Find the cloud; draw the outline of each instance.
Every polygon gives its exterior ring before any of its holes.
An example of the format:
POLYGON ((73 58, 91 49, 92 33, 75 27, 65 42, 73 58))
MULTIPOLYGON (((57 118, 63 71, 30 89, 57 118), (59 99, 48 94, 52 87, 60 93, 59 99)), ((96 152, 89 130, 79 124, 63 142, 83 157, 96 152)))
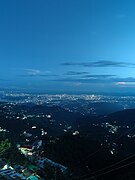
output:
POLYGON ((99 67, 125 67, 123 66, 128 65, 126 64, 121 62, 111 61, 105 60, 101 60, 103 61, 97 61, 92 63, 92 66, 99 67))
POLYGON ((67 82, 86 83, 98 83, 107 82, 105 83, 113 82, 112 78, 116 76, 114 75, 84 75, 86 76, 76 77, 72 77, 74 76, 68 77, 60 78, 52 80, 52 81, 67 82))
POLYGON ((127 63, 118 61, 101 60, 97 61, 87 62, 66 62, 61 64, 61 65, 66 66, 76 66, 91 67, 122 67, 135 66, 135 64, 131 63, 127 63))
POLYGON ((87 78, 97 78, 101 79, 106 78, 115 77, 117 75, 86 75, 82 77, 87 78))
POLYGON ((125 85, 127 83, 125 82, 116 82, 117 85, 125 85))
POLYGON ((35 69, 25 69, 26 73, 30 75, 38 75, 42 73, 41 70, 35 69))
POLYGON ((79 72, 73 71, 69 71, 65 74, 64 75, 70 76, 83 75, 90 73, 88 72, 79 72))
POLYGON ((91 78, 87 79, 79 78, 74 79, 68 78, 58 78, 60 79, 55 79, 51 81, 65 82, 72 82, 76 83, 74 82, 79 83, 96 83, 109 82, 108 80, 98 79, 91 78))
POLYGON ((73 71, 69 71, 65 74, 63 75, 70 76, 79 76, 81 78, 108 78, 117 76, 115 75, 111 75, 113 74, 109 75, 104 74, 106 75, 92 75, 88 73, 90 72, 79 72, 73 71))
POLYGON ((119 78, 116 82, 115 80, 115 85, 122 87, 134 87, 135 85, 135 78, 131 77, 127 77, 129 78, 119 78))
POLYGON ((84 78, 86 77, 77 78, 79 77, 75 78, 71 77, 60 78, 51 80, 52 81, 62 82, 66 83, 66 82, 70 83, 85 84, 98 84, 102 83, 108 85, 115 85, 119 86, 130 85, 135 85, 135 78, 131 77, 125 78, 121 78, 117 77, 114 75, 89 75, 89 77, 84 78))
POLYGON ((133 82, 116 82, 116 85, 124 86, 123 85, 125 86, 130 85, 135 85, 135 81, 133 82))
POLYGON ((23 69, 23 74, 18 76, 21 77, 45 77, 52 76, 54 75, 50 74, 52 72, 48 71, 42 71, 38 69, 23 69))
POLYGON ((42 71, 38 69, 25 69, 26 73, 30 75, 42 75, 50 73, 50 71, 42 71))

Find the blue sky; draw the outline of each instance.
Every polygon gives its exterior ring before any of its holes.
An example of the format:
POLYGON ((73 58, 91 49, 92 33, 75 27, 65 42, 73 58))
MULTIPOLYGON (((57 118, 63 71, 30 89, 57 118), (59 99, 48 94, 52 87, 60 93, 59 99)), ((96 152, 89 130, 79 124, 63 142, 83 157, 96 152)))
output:
POLYGON ((27 90, 51 91, 53 90, 67 92, 71 91, 76 92, 115 92, 130 92, 134 91, 135 85, 135 16, 135 2, 126 0, 52 0, 11 0, 5 0, 0 3, 0 64, 0 88, 27 90))

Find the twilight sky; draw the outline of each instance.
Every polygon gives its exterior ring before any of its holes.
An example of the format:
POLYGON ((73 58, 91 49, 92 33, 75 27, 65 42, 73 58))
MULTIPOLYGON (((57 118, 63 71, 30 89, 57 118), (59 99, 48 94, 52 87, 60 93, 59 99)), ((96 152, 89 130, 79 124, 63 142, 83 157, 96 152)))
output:
POLYGON ((135 1, 133 0, 59 0, 4 0, 0 2, 0 89, 5 88, 11 89, 48 91, 67 92, 103 92, 130 92, 134 91, 135 85, 135 1))

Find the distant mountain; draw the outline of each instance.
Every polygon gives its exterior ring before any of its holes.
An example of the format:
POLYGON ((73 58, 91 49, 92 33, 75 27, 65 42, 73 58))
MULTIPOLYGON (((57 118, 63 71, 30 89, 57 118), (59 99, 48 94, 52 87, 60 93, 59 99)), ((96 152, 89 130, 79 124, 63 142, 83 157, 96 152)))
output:
POLYGON ((126 110, 120 111, 110 114, 99 119, 100 122, 110 122, 110 123, 119 125, 126 126, 130 125, 131 126, 135 125, 135 109, 128 109, 126 110))
POLYGON ((8 103, 1 103, 0 106, 0 126, 5 129, 9 130, 11 133, 16 134, 20 134, 19 135, 25 131, 30 131, 34 125, 35 126, 37 131, 42 129, 51 135, 55 135, 62 134, 69 126, 69 129, 73 128, 78 120, 83 117, 82 116, 82 115, 78 113, 73 113, 60 107, 53 106, 51 107, 44 106, 38 105, 29 106, 25 105, 15 105, 8 103))
MULTIPOLYGON (((0 127, 9 131, 13 142, 26 142, 42 136, 42 133, 49 136, 43 136, 43 140, 45 143, 45 156, 63 164, 71 169, 76 174, 80 176, 85 174, 96 171, 104 167, 106 167, 124 158, 129 154, 134 153, 135 148, 134 145, 134 138, 130 138, 126 135, 113 144, 111 140, 116 138, 124 132, 128 130, 127 125, 130 129, 135 123, 135 109, 128 109, 123 111, 119 111, 108 115, 104 115, 100 116, 96 115, 88 115, 86 116, 76 112, 76 113, 57 106, 48 106, 28 104, 29 105, 20 105, 13 103, 0 103, 0 127), (107 122, 111 125, 115 125, 120 126, 118 132, 114 133, 109 132, 108 129, 104 125, 105 122, 107 122), (115 149, 115 153, 113 154, 109 151, 115 149), (73 133, 77 131, 77 135, 73 133), (104 144, 106 148, 102 148, 104 144), (127 128, 120 128, 125 126, 127 128), (101 148, 101 150, 97 150, 101 148)), ((119 179, 117 177, 117 173, 115 173, 116 176, 112 177, 113 173, 108 175, 108 176, 97 178, 97 180, 119 179)), ((129 166, 129 171, 133 172, 129 166)), ((122 175, 121 179, 124 180, 122 175)), ((120 174, 118 171, 118 177, 120 174)))
POLYGON ((78 127, 80 127, 80 129, 88 129, 89 132, 89 125, 96 122, 102 123, 103 122, 109 122, 112 124, 114 124, 126 126, 128 125, 133 126, 135 123, 135 109, 128 109, 123 111, 119 111, 105 116, 85 116, 80 113, 78 113, 72 112, 63 108, 55 106, 47 107, 49 106, 37 105, 16 105, 8 103, 1 103, 0 106, 0 126, 14 133, 14 132, 19 133, 31 128, 33 126, 37 126, 37 128, 42 128, 47 131, 55 135, 56 133, 61 134, 64 130, 70 129, 74 130, 78 127))

